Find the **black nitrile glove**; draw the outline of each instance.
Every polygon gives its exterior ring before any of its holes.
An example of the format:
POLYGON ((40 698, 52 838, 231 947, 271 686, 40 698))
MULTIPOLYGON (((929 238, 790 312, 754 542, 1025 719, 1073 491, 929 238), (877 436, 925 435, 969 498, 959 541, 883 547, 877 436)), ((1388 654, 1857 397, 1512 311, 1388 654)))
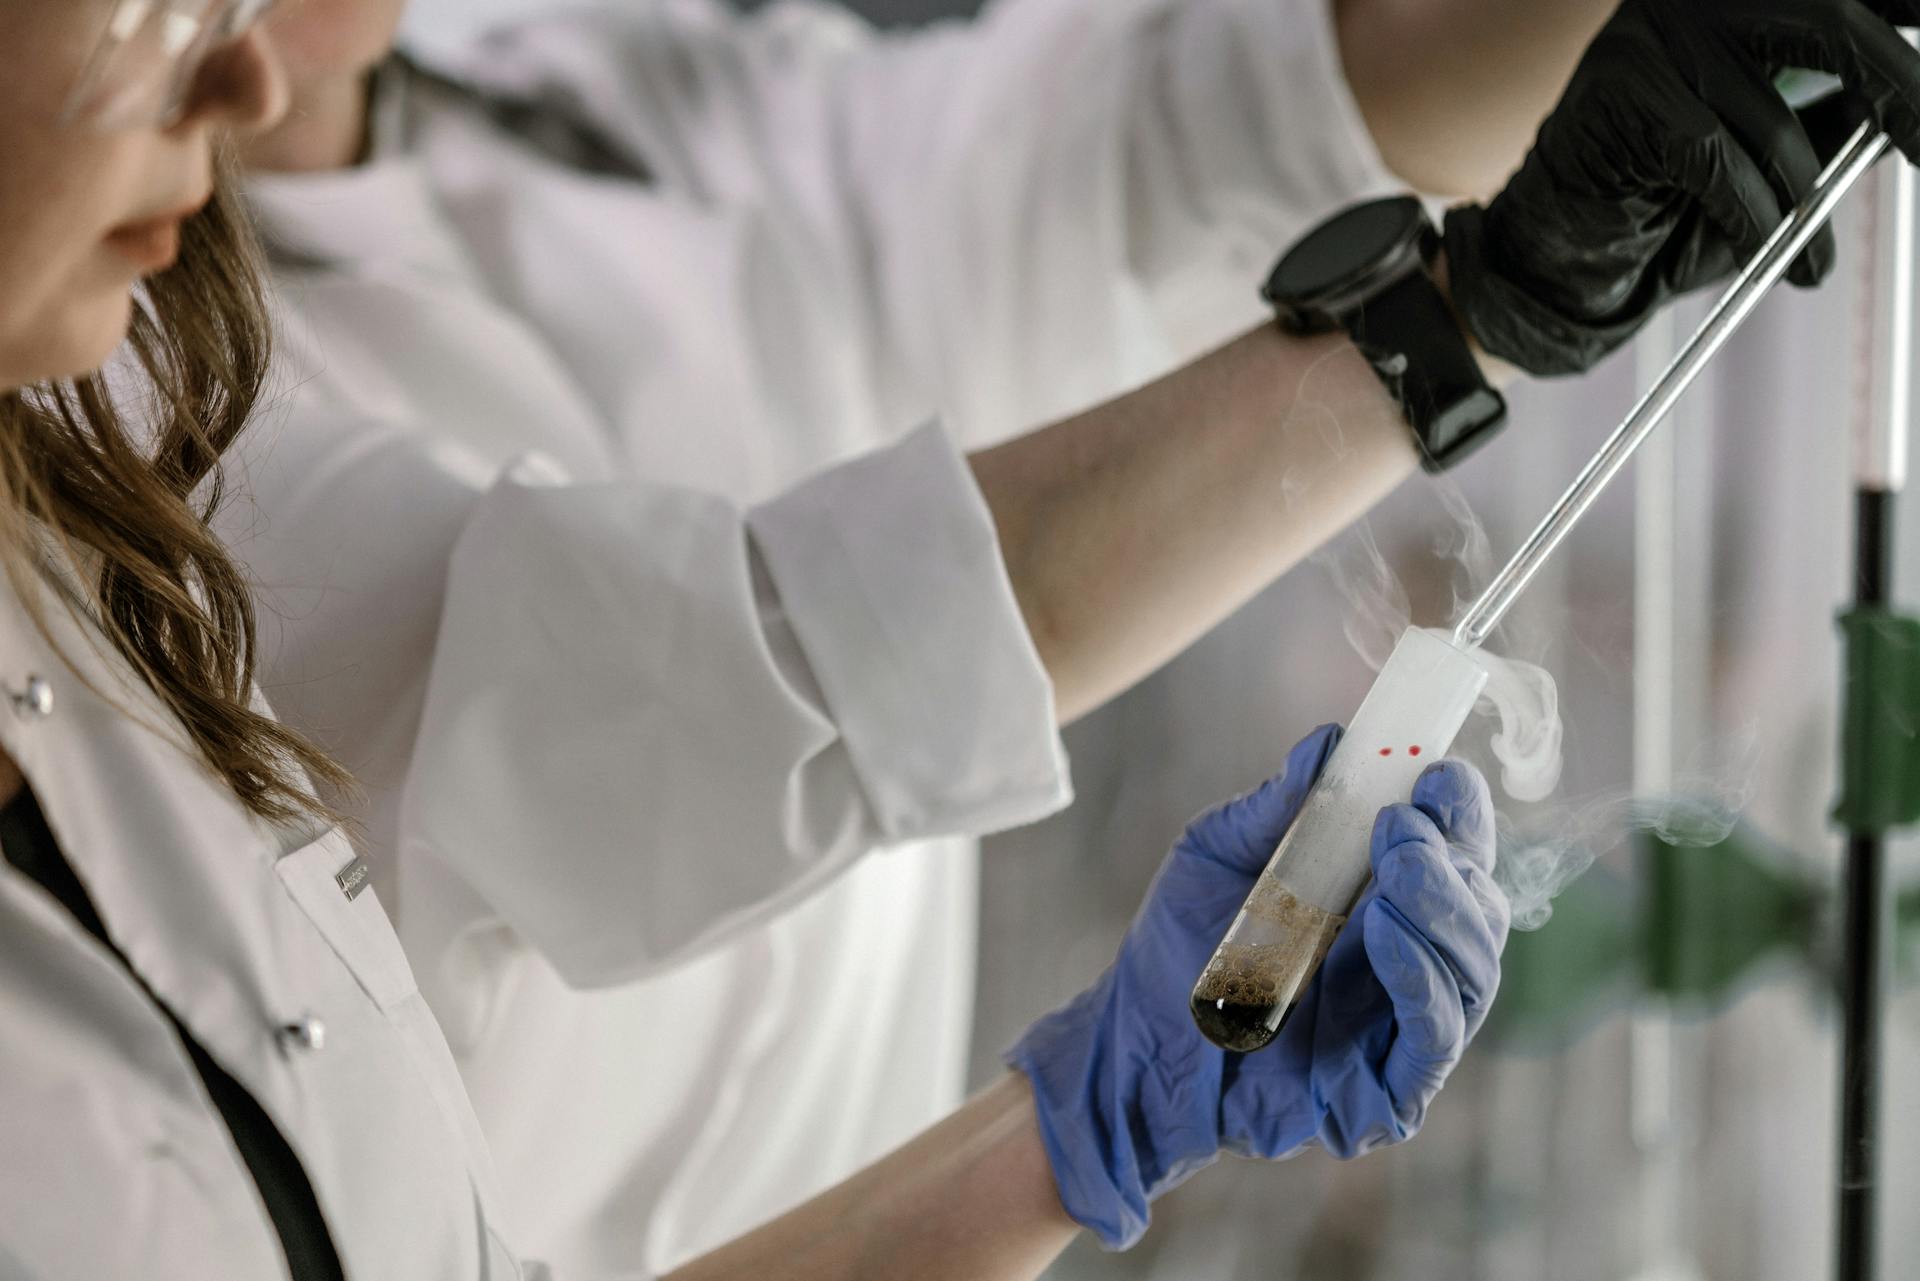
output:
MULTIPOLYGON (((1872 119, 1908 157, 1920 162, 1920 57, 1892 25, 1920 25, 1920 0, 1626 0, 1589 48, 1519 172, 1489 206, 1456 207, 1445 219, 1447 268, 1455 306, 1484 349, 1536 375, 1583 372, 1634 334, 1652 313, 1676 295, 1723 280, 1752 255, 1812 188, 1821 169, 1860 121, 1872 119), (1796 115, 1772 85, 1776 72, 1789 67, 1828 72, 1842 79, 1840 92, 1796 115)), ((1822 281, 1834 262, 1834 237, 1824 228, 1788 273, 1796 285, 1822 281)))

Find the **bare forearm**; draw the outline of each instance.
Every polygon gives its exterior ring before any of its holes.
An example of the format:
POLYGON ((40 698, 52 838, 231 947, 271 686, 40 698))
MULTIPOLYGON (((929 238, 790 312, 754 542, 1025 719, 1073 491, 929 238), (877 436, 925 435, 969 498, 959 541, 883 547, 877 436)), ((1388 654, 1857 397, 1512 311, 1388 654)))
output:
POLYGON ((910 1277, 927 1281, 1025 1281, 1039 1276, 1079 1231, 1061 1208, 1037 1129, 1030 1092, 1023 1077, 1009 1075, 980 1093, 947 1120, 853 1178, 735 1242, 672 1273, 664 1281, 859 1281, 910 1277))
POLYGON ((1334 7, 1344 72, 1386 164, 1413 187, 1430 194, 1482 198, 1492 195, 1519 164, 1540 123, 1560 95, 1580 54, 1615 7, 1615 0, 1328 0, 1334 7))
POLYGON ((973 469, 996 523, 1015 592, 1054 685, 1061 719, 1071 720, 1117 694, 1165 662, 1378 501, 1417 466, 1409 430, 1379 379, 1344 337, 1299 338, 1267 326, 1126 397, 971 458, 973 469))

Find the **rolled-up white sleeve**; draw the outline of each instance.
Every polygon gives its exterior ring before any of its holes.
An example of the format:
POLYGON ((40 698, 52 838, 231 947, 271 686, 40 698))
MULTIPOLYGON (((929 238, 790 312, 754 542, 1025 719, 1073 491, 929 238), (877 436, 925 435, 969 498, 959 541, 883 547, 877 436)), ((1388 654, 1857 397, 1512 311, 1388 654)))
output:
POLYGON ((442 616, 399 817, 402 856, 444 864, 577 986, 613 985, 683 959, 795 900, 874 847, 923 836, 982 833, 1038 819, 1069 800, 1066 763, 1053 718, 1050 686, 1015 605, 985 506, 952 444, 932 426, 881 452, 843 464, 751 511, 711 494, 637 482, 572 485, 530 460, 510 469, 476 501, 450 552, 442 616))
POLYGON ((748 514, 748 526, 772 584, 761 614, 769 621, 782 611, 834 721, 874 819, 890 840, 1001 829, 1031 821, 1065 803, 1067 775, 1051 690, 1005 574, 991 518, 964 462, 945 433, 929 425, 882 452, 841 465, 748 514))

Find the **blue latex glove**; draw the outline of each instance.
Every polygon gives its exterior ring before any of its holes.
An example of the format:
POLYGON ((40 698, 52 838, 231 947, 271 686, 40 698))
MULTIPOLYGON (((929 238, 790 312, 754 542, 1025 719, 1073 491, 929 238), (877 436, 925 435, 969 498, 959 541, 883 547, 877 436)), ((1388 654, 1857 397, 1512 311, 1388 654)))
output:
POLYGON ((1509 916, 1508 901, 1493 880, 1494 814, 1484 779, 1462 762, 1441 761, 1421 775, 1409 804, 1382 810, 1372 836, 1373 878, 1293 1015, 1271 1046, 1248 1056, 1221 1051, 1200 1035, 1188 1009, 1189 992, 1339 740, 1338 726, 1319 728, 1291 752, 1283 775, 1194 821, 1164 864, 1111 967, 1091 989, 1032 1026, 1005 1056, 1032 1084, 1042 1136, 1066 1211, 1114 1250, 1132 1245, 1147 1227, 1149 1202, 1225 1152, 1268 1158, 1285 1157, 1313 1143, 1346 1158, 1410 1137, 1483 1019, 1496 991, 1509 916))

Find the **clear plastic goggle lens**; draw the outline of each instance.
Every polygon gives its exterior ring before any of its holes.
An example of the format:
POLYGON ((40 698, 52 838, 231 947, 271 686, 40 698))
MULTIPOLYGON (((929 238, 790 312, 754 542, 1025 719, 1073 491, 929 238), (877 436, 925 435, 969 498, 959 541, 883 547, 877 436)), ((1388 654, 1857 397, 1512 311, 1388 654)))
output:
POLYGON ((100 41, 86 64, 62 115, 68 123, 98 129, 112 129, 168 121, 179 112, 207 56, 251 27, 272 7, 276 0, 105 0, 108 11, 100 41))

